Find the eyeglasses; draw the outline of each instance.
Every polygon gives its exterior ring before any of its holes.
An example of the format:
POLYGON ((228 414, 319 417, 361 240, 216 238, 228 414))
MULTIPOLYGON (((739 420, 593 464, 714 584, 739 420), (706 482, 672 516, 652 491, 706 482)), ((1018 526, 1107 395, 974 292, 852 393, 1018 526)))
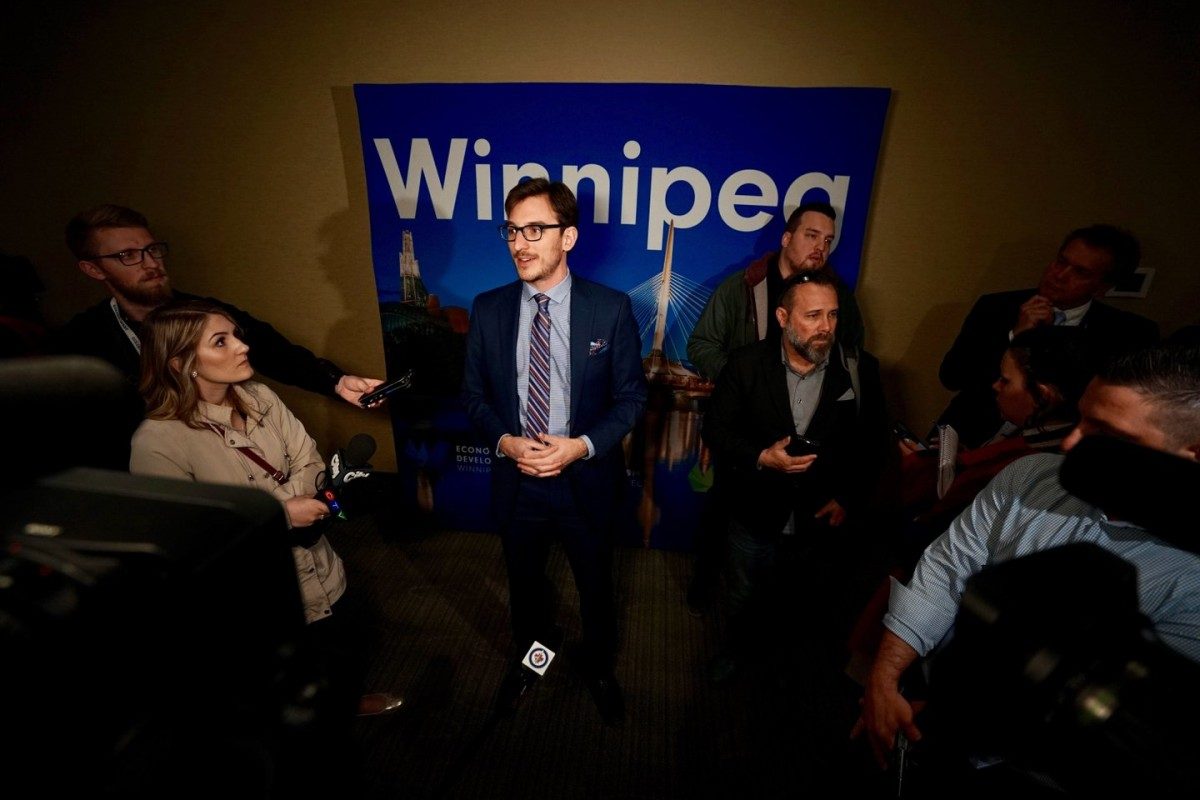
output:
POLYGON ((542 238, 544 230, 549 229, 562 228, 569 227, 564 224, 544 224, 536 223, 518 227, 518 226, 507 224, 500 225, 498 229, 502 238, 509 242, 515 242, 518 230, 526 241, 536 241, 542 238))
POLYGON ((92 259, 113 258, 118 259, 124 266, 135 266, 141 264, 147 254, 160 261, 164 260, 169 251, 169 245, 165 242, 154 242, 143 248, 132 248, 109 254, 95 255, 92 259))

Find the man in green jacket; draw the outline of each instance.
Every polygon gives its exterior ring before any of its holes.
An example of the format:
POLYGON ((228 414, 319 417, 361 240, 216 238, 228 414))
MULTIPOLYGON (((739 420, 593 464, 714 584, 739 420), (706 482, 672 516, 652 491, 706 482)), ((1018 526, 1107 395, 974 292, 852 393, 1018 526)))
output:
MULTIPOLYGON (((695 326, 688 341, 688 358, 704 378, 715 381, 729 354, 733 349, 780 333, 772 310, 778 306, 779 292, 786 279, 800 272, 824 269, 835 234, 836 210, 826 202, 806 202, 797 207, 789 216, 779 251, 765 254, 745 268, 730 275, 715 290, 695 326)), ((839 340, 843 347, 861 349, 864 339, 864 327, 861 313, 851 290, 841 279, 834 276, 840 308, 839 340)))
MULTIPOLYGON (((780 328, 775 316, 784 283, 795 274, 824 269, 835 237, 836 211, 828 202, 804 202, 789 215, 779 251, 765 254, 745 268, 728 276, 712 294, 689 338, 687 351, 689 359, 704 378, 715 382, 731 351, 770 336, 779 337, 780 328)), ((719 498, 711 490, 706 496, 705 522, 697 533, 695 546, 697 555, 693 576, 687 591, 687 602, 693 614, 700 615, 710 604, 723 556, 725 517, 719 498)), ((838 341, 846 351, 853 353, 862 349, 864 337, 863 319, 852 291, 840 278, 832 274, 839 303, 838 341)))

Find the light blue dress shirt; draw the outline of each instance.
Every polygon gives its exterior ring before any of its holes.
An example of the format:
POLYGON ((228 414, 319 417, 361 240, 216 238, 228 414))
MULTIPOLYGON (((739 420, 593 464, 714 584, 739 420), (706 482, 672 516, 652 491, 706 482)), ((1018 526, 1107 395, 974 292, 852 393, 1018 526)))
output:
MULTIPOLYGON (((523 435, 527 424, 527 409, 529 378, 529 347, 533 322, 538 310, 537 294, 541 293, 549 296, 550 336, 550 382, 549 395, 550 409, 548 431, 550 435, 569 437, 570 433, 571 358, 570 349, 571 319, 570 309, 572 278, 569 271, 565 278, 545 292, 540 292, 527 283, 523 284, 517 332, 516 355, 517 385, 521 431, 519 435, 523 435)), ((586 458, 591 458, 595 452, 591 439, 585 435, 580 437, 588 448, 586 458)), ((497 457, 504 457, 497 441, 496 451, 497 457)))
POLYGON ((1140 610, 1150 619, 1163 642, 1192 660, 1200 662, 1200 556, 1172 547, 1133 524, 1110 521, 1098 508, 1068 493, 1057 480, 1063 456, 1046 454, 1023 457, 1002 470, 940 538, 928 546, 907 586, 893 579, 888 613, 884 617, 884 626, 923 656, 939 644, 952 628, 966 580, 987 566, 1073 542, 1091 542, 1108 550, 1137 567, 1140 610))

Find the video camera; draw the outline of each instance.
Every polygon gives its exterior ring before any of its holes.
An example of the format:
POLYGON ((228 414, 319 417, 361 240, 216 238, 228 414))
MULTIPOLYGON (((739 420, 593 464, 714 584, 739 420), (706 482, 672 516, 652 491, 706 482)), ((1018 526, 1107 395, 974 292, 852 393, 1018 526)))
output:
POLYGON ((47 795, 117 797, 272 796, 281 767, 323 722, 325 673, 306 645, 304 617, 283 507, 262 490, 140 476, 99 468, 128 453, 126 414, 130 408, 130 385, 113 367, 95 359, 66 357, 0 362, 0 413, 13 422, 0 488, 0 736, 8 786, 33 786, 47 795), (44 432, 52 426, 71 447, 50 446, 44 432))
MULTIPOLYGON (((1134 794, 1141 796, 1183 796, 1200 788, 1200 736, 1194 721, 1200 717, 1200 666, 1164 644, 1139 609, 1137 568, 1097 545, 1078 543, 1041 552, 984 569, 967 583, 956 620, 954 638, 930 664, 928 732, 941 743, 945 763, 965 763, 969 757, 1000 760, 1002 770, 1027 777, 1031 786, 1047 779, 1071 795, 1134 794)), ((1087 437, 1068 454, 1061 469, 1062 486, 1116 518, 1134 522, 1180 550, 1182 559, 1200 551, 1200 536, 1191 524, 1194 488, 1200 485, 1200 464, 1104 437, 1087 437)))
POLYGON ((295 705, 310 674, 300 647, 304 618, 281 505, 269 495, 254 489, 216 486, 91 469, 74 469, 4 495, 0 523, 5 549, 0 559, 0 711, 9 781, 17 771, 30 778, 16 783, 103 796, 170 795, 199 779, 226 791, 263 771, 256 755, 242 750, 250 741, 266 755, 307 712, 295 705))

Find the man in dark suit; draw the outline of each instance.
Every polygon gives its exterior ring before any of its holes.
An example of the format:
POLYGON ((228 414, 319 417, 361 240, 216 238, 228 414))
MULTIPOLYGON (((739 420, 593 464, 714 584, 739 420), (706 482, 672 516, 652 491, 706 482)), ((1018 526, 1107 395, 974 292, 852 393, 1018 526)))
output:
POLYGON ((1047 266, 1037 288, 983 295, 970 311, 955 342, 943 360, 939 374, 943 386, 958 393, 937 422, 953 426, 962 444, 975 448, 997 433, 1003 422, 996 406, 992 386, 999 374, 999 363, 1013 336, 1031 328, 1044 325, 1079 326, 1085 333, 1086 346, 1097 360, 1157 342, 1160 334, 1156 322, 1104 304, 1097 299, 1137 269, 1140 259, 1140 246, 1133 234, 1110 225, 1095 225, 1069 232, 1053 261, 1047 266))
POLYGON ((785 283, 775 314, 783 333, 781 340, 768 339, 734 350, 718 379, 704 420, 703 437, 714 453, 721 490, 729 499, 730 565, 728 647, 713 663, 709 675, 717 683, 734 675, 742 656, 767 643, 774 632, 791 641, 799 630, 807 641, 822 633, 831 644, 840 645, 855 598, 846 582, 854 568, 847 525, 860 515, 882 463, 886 440, 884 404, 877 361, 868 353, 836 343, 838 297, 833 279, 820 271, 795 275, 785 283), (797 617, 795 608, 783 608, 778 588, 800 595, 809 612, 797 617), (780 614, 786 614, 799 628, 783 631, 780 614))
MULTIPOLYGON (((522 655, 535 640, 553 646, 558 634, 544 574, 550 536, 556 536, 563 546, 578 588, 583 626, 582 672, 606 723, 623 718, 623 701, 613 671, 617 643, 616 612, 613 598, 611 530, 626 474, 621 442, 643 412, 647 396, 640 339, 628 296, 570 273, 566 259, 579 237, 576 198, 564 184, 536 178, 513 187, 505 201, 506 221, 501 227, 520 280, 477 296, 471 316, 464 383, 464 401, 473 424, 496 446, 492 467, 492 505, 502 539, 509 581, 514 643, 522 655)), ((535 675, 515 662, 501 685, 496 708, 511 712, 535 675)))

